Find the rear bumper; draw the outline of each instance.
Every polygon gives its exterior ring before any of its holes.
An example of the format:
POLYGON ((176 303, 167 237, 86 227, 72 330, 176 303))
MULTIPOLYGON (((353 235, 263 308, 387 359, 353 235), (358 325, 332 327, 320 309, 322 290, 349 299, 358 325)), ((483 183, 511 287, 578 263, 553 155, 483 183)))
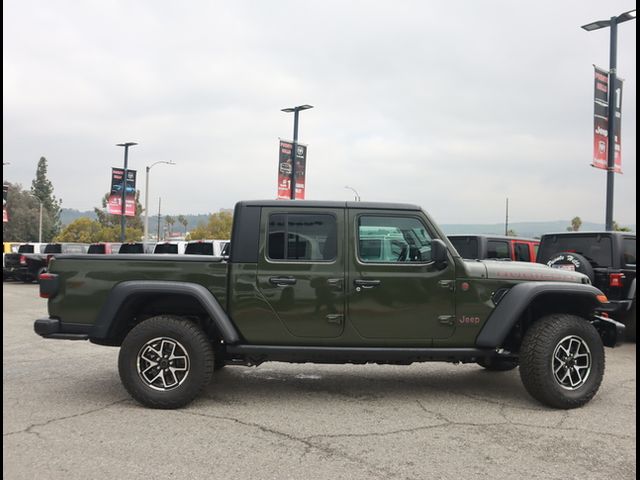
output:
POLYGON ((37 319, 34 323, 34 332, 44 338, 74 340, 88 340, 91 326, 87 325, 73 324, 64 324, 59 319, 49 318, 44 319, 37 319))

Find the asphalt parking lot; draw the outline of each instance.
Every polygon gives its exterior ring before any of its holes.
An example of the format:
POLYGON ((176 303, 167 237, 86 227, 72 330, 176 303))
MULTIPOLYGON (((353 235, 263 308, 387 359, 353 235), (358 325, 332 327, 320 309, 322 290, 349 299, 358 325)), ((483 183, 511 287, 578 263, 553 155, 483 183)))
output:
POLYGON ((258 368, 228 367, 217 373, 204 394, 186 408, 175 411, 157 411, 143 408, 128 397, 117 375, 117 349, 83 342, 45 340, 33 334, 33 319, 46 316, 46 301, 38 298, 36 285, 3 283, 3 479, 48 479, 225 478, 248 479, 469 479, 482 478, 573 479, 636 478, 636 345, 628 344, 607 352, 605 379, 597 396, 583 408, 569 411, 552 410, 538 404, 524 391, 518 372, 490 373, 475 365, 419 364, 408 366, 339 366, 264 364, 258 368))

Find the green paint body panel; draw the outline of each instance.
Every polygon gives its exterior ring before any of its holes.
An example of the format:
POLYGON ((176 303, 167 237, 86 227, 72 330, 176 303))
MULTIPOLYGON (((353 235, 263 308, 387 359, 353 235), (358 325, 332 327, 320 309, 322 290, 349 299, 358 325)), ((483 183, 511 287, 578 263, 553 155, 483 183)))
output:
POLYGON ((368 209, 366 205, 311 207, 302 202, 297 205, 266 202, 261 214, 257 262, 233 263, 210 258, 175 255, 126 257, 92 255, 55 259, 49 269, 60 277, 60 287, 57 295, 49 300, 49 316, 71 324, 93 325, 112 288, 120 282, 135 280, 187 282, 202 285, 214 296, 230 318, 245 343, 258 345, 384 347, 473 347, 477 336, 495 307, 491 297, 495 291, 526 281, 582 282, 582 275, 558 270, 531 263, 463 260, 430 217, 417 207, 368 209), (433 263, 370 263, 361 261, 357 246, 358 218, 366 215, 412 217, 420 223, 431 238, 443 240, 448 250, 448 260, 443 267, 433 263), (332 215, 336 220, 338 245, 336 258, 327 262, 273 261, 267 256, 267 232, 269 216, 278 213, 318 213, 332 215), (357 288, 355 280, 380 280, 379 285, 371 289, 357 288), (295 285, 277 286, 270 281, 275 277, 294 277, 295 285))

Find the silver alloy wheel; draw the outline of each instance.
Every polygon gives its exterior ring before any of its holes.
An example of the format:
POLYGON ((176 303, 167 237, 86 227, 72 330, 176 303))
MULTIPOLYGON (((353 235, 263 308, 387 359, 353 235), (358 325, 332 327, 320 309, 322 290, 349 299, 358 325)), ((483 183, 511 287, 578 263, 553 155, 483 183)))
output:
POLYGON ((590 375, 592 362, 591 353, 587 344, 581 337, 574 335, 570 335, 559 341, 554 351, 552 361, 552 367, 555 380, 562 388, 569 390, 575 390, 581 387, 586 381, 590 375))
POLYGON ((162 391, 166 391, 174 389, 182 384, 186 379, 189 373, 190 367, 190 360, 187 351, 182 344, 172 338, 164 337, 158 337, 149 341, 139 350, 136 361, 137 370, 140 377, 146 385, 155 390, 162 391))

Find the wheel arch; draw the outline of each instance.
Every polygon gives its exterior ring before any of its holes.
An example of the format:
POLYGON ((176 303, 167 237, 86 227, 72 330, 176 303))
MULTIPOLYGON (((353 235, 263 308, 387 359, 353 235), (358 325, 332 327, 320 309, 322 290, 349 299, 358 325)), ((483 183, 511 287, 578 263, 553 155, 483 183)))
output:
POLYGON ((604 294, 593 285, 550 282, 527 282, 513 286, 502 298, 485 323, 476 340, 476 346, 483 348, 497 348, 505 345, 516 346, 530 325, 538 319, 552 313, 564 313, 577 315, 583 318, 589 318, 600 303, 596 296, 604 294))
POLYGON ((155 281, 128 281, 117 284, 110 292, 100 311, 96 322, 90 334, 90 340, 95 343, 119 346, 130 329, 144 319, 162 314, 186 317, 198 322, 205 332, 213 339, 219 339, 228 344, 234 344, 240 342, 240 335, 230 319, 213 294, 201 285, 187 282, 155 281))

